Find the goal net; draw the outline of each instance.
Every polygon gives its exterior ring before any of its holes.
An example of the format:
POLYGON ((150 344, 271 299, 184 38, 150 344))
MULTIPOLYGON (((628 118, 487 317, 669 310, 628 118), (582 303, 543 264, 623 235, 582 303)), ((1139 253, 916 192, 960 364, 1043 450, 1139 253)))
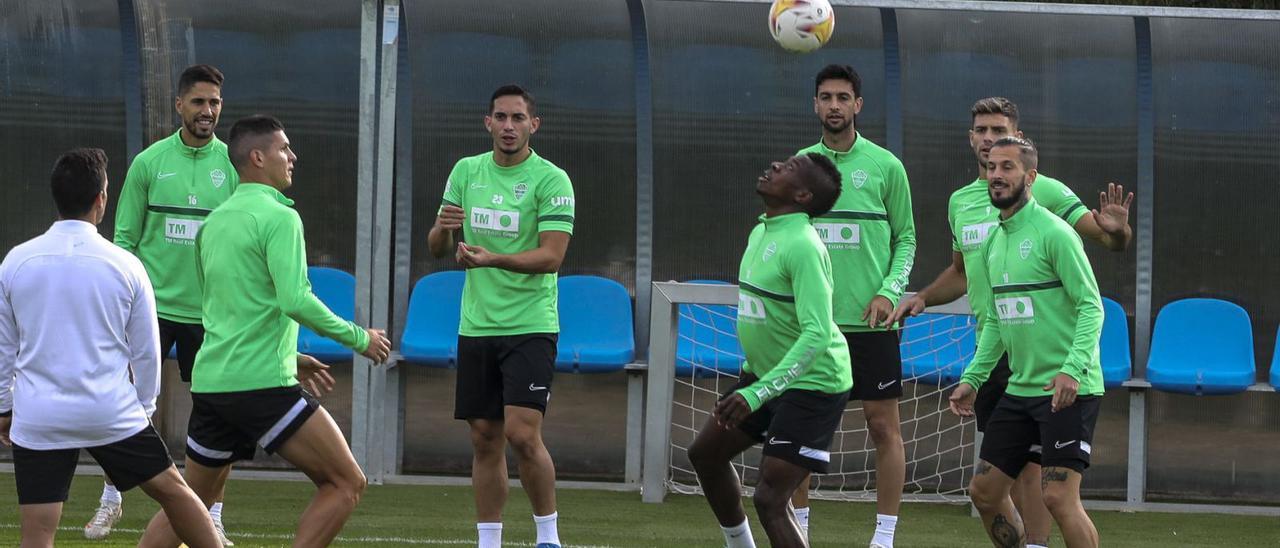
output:
MULTIPOLYGON (((654 321, 651 344, 650 383, 661 383, 670 368, 670 401, 649 400, 646 405, 651 410, 666 408, 671 411, 666 426, 665 491, 695 495, 701 492, 685 451, 706 422, 719 396, 736 384, 743 355, 736 336, 736 286, 720 283, 655 284, 654 321)), ((909 321, 900 334, 903 363, 903 394, 899 406, 906 459, 906 478, 903 501, 967 502, 967 488, 974 462, 975 427, 972 420, 955 417, 948 409, 948 397, 974 351, 974 322, 965 301, 933 309, 909 321)), ((812 476, 811 498, 868 501, 876 498, 876 449, 868 432, 860 400, 850 400, 830 449, 831 472, 812 476)), ((739 457, 734 464, 747 494, 756 482, 761 448, 756 446, 739 457)))

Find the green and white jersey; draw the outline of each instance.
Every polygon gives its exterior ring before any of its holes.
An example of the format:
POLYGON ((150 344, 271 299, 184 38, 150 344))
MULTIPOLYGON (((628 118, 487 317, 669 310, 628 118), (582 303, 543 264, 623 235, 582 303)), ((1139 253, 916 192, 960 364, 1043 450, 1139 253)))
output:
POLYGON ((976 388, 985 382, 1000 356, 1007 350, 1012 373, 1006 394, 1025 397, 1051 396, 1052 392, 1043 389, 1058 373, 1067 374, 1079 382, 1079 395, 1098 395, 1104 392, 1098 345, 1103 321, 1103 309, 1096 281, 1079 236, 1070 225, 1032 199, 1010 218, 999 222, 982 248, 980 260, 965 265, 971 283, 987 283, 990 295, 973 306, 984 306, 977 352, 960 380, 976 388))
MULTIPOLYGON (((501 254, 512 254, 536 249, 539 245, 539 232, 558 231, 572 234, 575 208, 574 192, 569 178, 563 170, 531 151, 531 155, 517 166, 503 167, 496 164, 491 151, 460 160, 452 170, 447 183, 442 204, 462 207, 466 216, 462 230, 464 242, 501 254)), ((492 336, 559 332, 557 274, 524 274, 497 268, 470 268, 466 272, 459 334, 466 336, 492 336)))
MULTIPOLYGON (((978 179, 952 193, 948 206, 948 223, 953 236, 953 250, 962 253, 965 265, 981 262, 981 247, 998 224, 1000 211, 991 204, 987 179, 978 179)), ((1072 226, 1089 211, 1075 193, 1062 182, 1039 173, 1031 188, 1033 198, 1040 205, 1072 226)), ((973 277, 968 277, 967 292, 971 303, 985 302, 990 296, 990 287, 983 283, 975 283, 973 277)), ((974 312, 980 324, 984 310, 974 304, 974 312)))
POLYGON ((154 287, 158 316, 168 321, 201 324, 201 291, 196 279, 196 237, 207 215, 231 196, 238 185, 238 176, 228 157, 227 146, 215 136, 203 147, 193 148, 182 142, 180 129, 171 136, 156 142, 136 156, 129 168, 119 198, 115 220, 114 243, 138 257, 143 264, 154 287))
POLYGON ((833 160, 842 176, 842 192, 831 212, 813 221, 814 226, 829 251, 833 268, 835 320, 842 331, 871 331, 861 316, 874 297, 883 295, 896 306, 904 291, 913 265, 916 241, 909 182, 903 165, 892 153, 858 134, 851 151, 839 152, 829 149, 822 141, 796 154, 819 153, 833 160))
POLYGON ((847 343, 832 317, 832 266, 827 251, 804 212, 773 217, 761 216, 760 223, 752 232, 740 265, 737 331, 746 359, 742 370, 758 377, 758 381, 739 390, 754 412, 764 403, 790 389, 812 390, 830 394, 846 392, 852 387, 850 359, 847 343))

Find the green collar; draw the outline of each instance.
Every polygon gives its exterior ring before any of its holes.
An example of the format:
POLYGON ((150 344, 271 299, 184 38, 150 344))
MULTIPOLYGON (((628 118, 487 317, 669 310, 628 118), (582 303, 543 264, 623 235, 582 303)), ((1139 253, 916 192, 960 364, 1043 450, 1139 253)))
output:
POLYGON ((841 156, 847 156, 853 154, 858 149, 858 145, 863 139, 860 134, 860 133, 855 130, 855 139, 851 148, 847 151, 838 151, 831 149, 826 145, 824 140, 820 138, 818 144, 820 152, 823 154, 833 158, 837 158, 841 156))
POLYGON ((1001 227, 1008 232, 1013 232, 1018 230, 1030 222, 1030 219, 1035 215, 1031 212, 1039 207, 1033 197, 1028 196, 1028 202, 1017 212, 1011 217, 1000 221, 1001 227))
POLYGON ((280 203, 287 206, 293 206, 295 202, 281 193, 280 191, 268 185, 261 183, 245 181, 241 181, 236 190, 235 194, 259 193, 270 197, 280 203))
POLYGON ((181 136, 182 128, 181 127, 170 137, 176 149, 180 151, 185 156, 194 158, 212 152, 215 144, 219 141, 215 134, 206 144, 200 147, 193 147, 189 146, 182 140, 181 136))
POLYGON ((797 212, 771 217, 762 214, 758 220, 767 226, 765 230, 778 229, 798 224, 810 224, 811 220, 808 214, 803 212, 797 212))

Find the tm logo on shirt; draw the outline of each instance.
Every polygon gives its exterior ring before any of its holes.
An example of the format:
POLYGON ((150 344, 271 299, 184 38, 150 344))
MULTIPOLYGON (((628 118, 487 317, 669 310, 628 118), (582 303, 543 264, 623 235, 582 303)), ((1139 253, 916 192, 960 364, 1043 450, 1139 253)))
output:
POLYGON ((820 238, 829 248, 842 249, 856 249, 860 247, 860 226, 855 223, 814 223, 813 226, 820 238))
POLYGON ((187 245, 193 245, 199 230, 202 225, 202 221, 178 219, 165 219, 165 238, 171 243, 187 245))
POLYGON ((764 305, 761 299, 740 291, 739 297, 738 312, 738 320, 756 323, 763 323, 766 319, 766 314, 764 305))
POLYGON ((471 229, 492 231, 498 235, 514 238, 519 234, 520 212, 516 211, 508 211, 475 207, 471 209, 470 222, 471 229))
POLYGON ((996 221, 971 225, 962 226, 962 245, 966 247, 980 245, 987 239, 992 229, 998 225, 996 221))
POLYGON ((1001 321, 1011 323, 1034 323, 1035 316, 1032 298, 1027 296, 1015 297, 999 298, 995 300, 995 305, 998 317, 1001 321))

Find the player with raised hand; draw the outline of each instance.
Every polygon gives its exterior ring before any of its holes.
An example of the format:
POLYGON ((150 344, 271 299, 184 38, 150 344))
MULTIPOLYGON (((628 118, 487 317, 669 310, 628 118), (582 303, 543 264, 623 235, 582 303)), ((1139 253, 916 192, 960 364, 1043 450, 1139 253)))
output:
MULTIPOLYGON (((926 307, 949 303, 968 293, 972 304, 987 299, 991 290, 983 283, 966 275, 965 264, 980 261, 982 244, 999 223, 999 210, 992 205, 988 195, 987 168, 986 163, 990 149, 995 142, 1006 136, 1022 137, 1022 133, 1018 128, 1019 112, 1016 104, 1002 96, 979 99, 972 107, 969 142, 978 164, 978 179, 952 192, 948 207, 948 223, 952 232, 952 263, 930 284, 919 292, 902 300, 889 321, 894 322, 922 313, 926 307)), ((1112 183, 1100 197, 1100 207, 1090 212, 1068 187, 1059 181, 1038 172, 1030 194, 1038 204, 1073 226, 1078 234, 1116 251, 1124 250, 1133 235, 1128 224, 1129 208, 1133 198, 1132 192, 1125 197, 1123 187, 1112 183)), ((1052 518, 1042 502, 1040 482, 1041 473, 1037 455, 1033 455, 1012 489, 1013 499, 1023 519, 1029 548, 1048 546, 1052 518)), ((978 431, 985 432, 987 422, 1005 390, 1010 374, 1007 356, 1002 356, 988 379, 980 389, 974 406, 978 431)), ((974 305, 974 313, 980 324, 985 310, 974 305)))
POLYGON ((741 501, 741 487, 730 460, 757 443, 764 443, 759 479, 753 500, 772 547, 801 547, 809 545, 789 503, 793 494, 813 472, 826 473, 830 462, 829 448, 853 384, 847 344, 832 314, 832 265, 827 250, 810 221, 828 212, 841 194, 840 175, 833 161, 813 152, 773 163, 758 180, 757 189, 766 209, 749 238, 739 271, 738 336, 746 357, 739 382, 723 395, 687 452, 729 548, 755 546, 741 501))
POLYGON ((1010 497, 1011 487, 1035 454, 1040 456, 1042 497, 1069 547, 1098 547, 1098 534, 1080 502, 1080 484, 1084 470, 1089 466, 1093 433, 1104 389, 1098 347, 1103 320, 1102 304, 1093 272, 1078 234, 1068 223, 1033 200, 1031 190, 1037 183, 1037 152, 1031 141, 1011 136, 996 141, 989 150, 987 167, 990 203, 1000 210, 998 225, 991 231, 976 260, 966 265, 972 284, 983 284, 990 290, 973 304, 984 309, 977 352, 950 399, 951 410, 960 416, 971 416, 976 395, 1006 350, 1011 374, 1004 392, 986 424, 977 470, 969 491, 994 546, 1024 546, 1026 540, 1024 524, 1010 497))

